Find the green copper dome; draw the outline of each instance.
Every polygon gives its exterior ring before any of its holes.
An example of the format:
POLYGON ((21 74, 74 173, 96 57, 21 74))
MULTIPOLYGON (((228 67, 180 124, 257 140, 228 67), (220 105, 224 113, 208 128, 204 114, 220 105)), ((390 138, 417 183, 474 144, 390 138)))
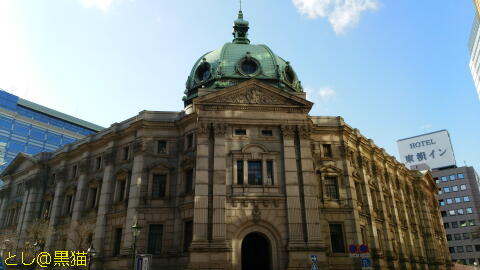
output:
POLYGON ((187 80, 184 99, 185 106, 191 104, 193 99, 198 97, 198 88, 221 89, 233 86, 251 78, 257 79, 287 91, 296 92, 303 92, 302 86, 289 62, 274 54, 270 48, 265 45, 255 45, 251 44, 247 37, 248 33, 249 25, 248 21, 244 20, 242 12, 240 10, 238 18, 234 23, 234 39, 232 43, 227 43, 220 48, 203 55, 195 64, 187 80))

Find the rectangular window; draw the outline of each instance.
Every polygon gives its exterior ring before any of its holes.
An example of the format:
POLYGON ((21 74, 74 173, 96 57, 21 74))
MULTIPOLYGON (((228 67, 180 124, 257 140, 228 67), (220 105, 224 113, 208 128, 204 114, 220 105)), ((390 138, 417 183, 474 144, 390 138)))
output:
POLYGON ((442 182, 447 182, 448 181, 446 176, 442 176, 441 178, 442 182))
POLYGON ((464 202, 469 202, 470 200, 469 196, 464 196, 463 199, 464 202))
POLYGON ((457 253, 463 253, 464 251, 464 247, 462 246, 457 246, 457 253))
POLYGON ((450 175, 449 179, 450 177, 450 181, 454 181, 455 179, 455 175, 450 175))
POLYGON ((253 185, 261 185, 263 184, 262 173, 262 161, 248 161, 248 184, 253 185))
POLYGON ((458 222, 455 221, 451 223, 453 229, 454 228, 458 228, 458 222))
POLYGON ((123 148, 123 159, 124 161, 129 159, 129 151, 130 153, 129 148, 129 146, 127 146, 123 148))
POLYGON ((338 188, 337 177, 334 177, 328 176, 326 177, 325 178, 325 185, 326 195, 331 199, 339 199, 338 188))
POLYGON ((72 168, 72 177, 74 177, 74 179, 77 175, 77 165, 74 165, 72 168))
POLYGON ((193 190, 193 169, 189 169, 185 171, 185 193, 191 193, 193 190))
POLYGON ((444 187, 444 191, 445 193, 449 193, 450 191, 450 187, 444 187))
POLYGON ((330 229, 331 246, 333 254, 334 253, 345 253, 345 244, 342 224, 331 224, 329 225, 330 229))
POLYGON ((455 197, 455 203, 461 203, 461 198, 459 197, 455 197))
POLYGON ((163 140, 159 140, 161 141, 157 141, 157 154, 166 154, 167 152, 167 142, 163 140))
POLYGON ((451 253, 455 253, 455 251, 454 247, 449 247, 449 252, 451 253))
POLYGON ((457 209, 457 213, 460 215, 464 215, 464 209, 457 209))
POLYGON ((460 221, 460 227, 466 227, 467 226, 467 222, 465 221, 460 221))
POLYGON ((166 191, 166 184, 167 176, 164 174, 155 174, 153 175, 152 184, 152 197, 155 198, 160 198, 165 197, 166 191))
POLYGON ((468 220, 467 224, 468 223, 467 227, 468 226, 475 226, 475 221, 473 220, 468 220))
POLYGON ((103 157, 99 156, 97 157, 96 158, 96 165, 95 165, 97 170, 101 168, 102 162, 102 158, 103 157))
POLYGON ((463 173, 460 173, 457 175, 458 179, 463 179, 464 177, 463 173))
POLYGON ((329 158, 333 157, 332 149, 331 144, 323 144, 322 146, 323 152, 323 156, 329 158))
POLYGON ((472 208, 466 208, 466 213, 468 214, 472 214, 473 212, 472 208))
POLYGON ((458 186, 452 186, 451 188, 452 192, 454 192, 458 191, 458 186))
POLYGON ((470 239, 471 238, 469 233, 463 233, 462 235, 464 240, 470 239))
POLYGON ((193 143, 194 139, 193 137, 193 133, 189 134, 187 136, 187 149, 189 149, 193 148, 193 143))
POLYGON ((114 239, 113 244, 114 242, 113 249, 113 256, 117 256, 120 255, 121 242, 122 238, 122 228, 116 228, 114 231, 114 239))
POLYGON ((457 240, 461 240, 461 235, 459 234, 454 234, 454 239, 457 240))
POLYGON ((478 252, 480 251, 480 245, 475 245, 475 251, 478 252))
POLYGON ((451 234, 447 234, 447 241, 451 241, 452 239, 452 235, 451 234))
POLYGON ((273 161, 269 160, 266 162, 267 168, 267 182, 272 185, 274 184, 274 178, 273 165, 273 161))
POLYGON ((466 186, 467 185, 463 184, 460 186, 460 190, 466 190, 466 186))
POLYGON ((64 214, 70 214, 71 212, 72 204, 73 200, 73 196, 72 195, 68 195, 66 198, 65 205, 65 209, 64 214))
POLYGON ((247 132, 246 133, 246 129, 235 129, 234 133, 236 134, 234 135, 241 136, 245 136, 247 132))
POLYGON ((444 206, 445 204, 444 200, 439 200, 439 204, 440 206, 444 206))
POLYGON ((449 224, 450 223, 444 223, 444 228, 447 229, 450 227, 449 224))
POLYGON ((435 177, 433 178, 436 184, 438 184, 440 181, 438 177, 435 177))
POLYGON ((95 188, 90 188, 89 201, 88 205, 90 209, 91 208, 95 208, 96 204, 97 190, 96 186, 95 188))
POLYGON ((184 225, 184 251, 187 252, 190 245, 192 241, 193 235, 193 221, 186 221, 184 225))
POLYGON ((162 247, 163 231, 163 225, 159 224, 151 224, 149 225, 148 246, 148 253, 151 254, 161 254, 162 247))
POLYGON ((125 199, 126 183, 126 179, 120 179, 122 180, 118 180, 116 184, 117 184, 117 197, 116 195, 117 200, 115 201, 123 201, 125 199))
POLYGON ((244 167, 243 169, 244 161, 242 160, 237 160, 237 184, 239 185, 243 185, 244 181, 244 167))
POLYGON ((449 215, 452 216, 456 215, 456 214, 455 210, 449 210, 449 215))
POLYGON ((449 199, 446 199, 446 202, 448 205, 453 203, 452 199, 451 198, 447 198, 449 199))
POLYGON ((271 130, 262 130, 261 132, 262 136, 266 136, 270 137, 273 136, 273 131, 271 130))
POLYGON ((361 203, 363 202, 363 196, 361 184, 359 182, 355 182, 355 189, 357 197, 357 201, 361 203))
POLYGON ((361 232, 362 240, 362 244, 367 244, 367 240, 366 229, 364 226, 361 226, 361 232))

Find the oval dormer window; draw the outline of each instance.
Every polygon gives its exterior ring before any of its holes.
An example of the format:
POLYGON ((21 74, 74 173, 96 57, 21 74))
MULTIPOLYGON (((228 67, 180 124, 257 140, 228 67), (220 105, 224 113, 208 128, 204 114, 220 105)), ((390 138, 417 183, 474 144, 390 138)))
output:
POLYGON ((294 72, 292 67, 288 65, 285 69, 285 76, 288 83, 293 84, 296 80, 297 77, 296 76, 295 72, 294 72))
POLYGON ((204 62, 197 68, 196 75, 196 79, 200 82, 204 82, 211 78, 211 67, 209 63, 205 62, 204 62))
POLYGON ((247 52, 247 56, 240 60, 237 65, 237 71, 243 75, 248 76, 250 77, 255 76, 260 73, 261 68, 259 62, 255 59, 252 56, 251 58, 247 52))

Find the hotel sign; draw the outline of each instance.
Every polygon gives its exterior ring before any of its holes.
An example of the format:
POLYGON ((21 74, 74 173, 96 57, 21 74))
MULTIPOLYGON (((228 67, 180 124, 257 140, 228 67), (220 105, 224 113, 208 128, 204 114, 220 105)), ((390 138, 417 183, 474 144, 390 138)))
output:
POLYGON ((401 161, 409 168, 415 165, 426 164, 432 169, 456 165, 456 163, 448 131, 444 130, 421 135, 399 140, 397 142, 401 161))

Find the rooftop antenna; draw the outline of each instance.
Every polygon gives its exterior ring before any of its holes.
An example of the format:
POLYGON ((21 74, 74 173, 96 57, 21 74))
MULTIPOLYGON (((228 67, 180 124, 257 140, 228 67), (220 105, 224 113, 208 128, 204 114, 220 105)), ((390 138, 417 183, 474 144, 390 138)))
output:
POLYGON ((239 0, 239 5, 240 9, 238 10, 242 11, 242 0, 239 0))

